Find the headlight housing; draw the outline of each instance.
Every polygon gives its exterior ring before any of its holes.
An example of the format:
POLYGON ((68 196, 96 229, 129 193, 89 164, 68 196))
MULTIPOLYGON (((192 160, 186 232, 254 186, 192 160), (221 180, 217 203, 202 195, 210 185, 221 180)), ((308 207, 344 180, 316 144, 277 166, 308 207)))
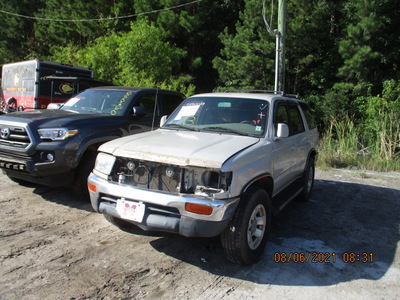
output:
POLYGON ((188 193, 193 193, 197 195, 200 195, 209 197, 214 196, 217 194, 223 194, 229 191, 230 186, 232 178, 232 172, 221 172, 217 170, 210 170, 202 168, 192 168, 190 169, 185 169, 183 175, 183 180, 181 188, 181 192, 188 193))
POLYGON ((78 134, 78 130, 77 129, 59 128, 47 128, 45 129, 39 129, 38 132, 41 139, 46 140, 51 140, 55 141, 60 140, 64 140, 68 138, 77 134, 78 134))
POLYGON ((95 170, 102 173, 106 175, 110 175, 114 164, 116 159, 116 157, 105 153, 100 152, 97 156, 95 164, 94 169, 95 170))

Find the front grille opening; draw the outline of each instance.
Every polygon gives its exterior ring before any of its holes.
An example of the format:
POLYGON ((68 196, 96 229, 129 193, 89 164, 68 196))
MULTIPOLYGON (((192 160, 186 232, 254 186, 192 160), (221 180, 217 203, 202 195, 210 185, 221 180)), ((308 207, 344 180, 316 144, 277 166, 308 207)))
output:
POLYGON ((23 127, 14 126, 10 126, 6 124, 0 124, 0 145, 9 147, 20 148, 26 148, 30 145, 31 141, 27 130, 23 127))
POLYGON ((122 184, 131 185, 140 188, 161 191, 172 193, 178 193, 180 185, 182 169, 176 166, 159 164, 160 163, 136 161, 124 158, 118 158, 114 166, 111 176, 112 181, 122 184))

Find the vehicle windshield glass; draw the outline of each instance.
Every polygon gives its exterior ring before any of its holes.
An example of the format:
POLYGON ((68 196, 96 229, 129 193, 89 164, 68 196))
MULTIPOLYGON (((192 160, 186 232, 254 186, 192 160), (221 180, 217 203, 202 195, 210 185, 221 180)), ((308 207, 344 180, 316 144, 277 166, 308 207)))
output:
POLYGON ((242 98, 212 97, 196 97, 188 99, 183 103, 179 107, 168 119, 163 128, 182 130, 190 130, 215 132, 227 134, 235 134, 253 136, 259 137, 265 135, 268 115, 268 102, 263 100, 242 98))
POLYGON ((126 109, 130 101, 129 100, 133 93, 132 91, 110 90, 87 90, 83 92, 78 94, 72 98, 67 101, 60 109, 67 110, 73 110, 82 113, 88 113, 86 112, 106 114, 118 116, 122 115, 126 109))

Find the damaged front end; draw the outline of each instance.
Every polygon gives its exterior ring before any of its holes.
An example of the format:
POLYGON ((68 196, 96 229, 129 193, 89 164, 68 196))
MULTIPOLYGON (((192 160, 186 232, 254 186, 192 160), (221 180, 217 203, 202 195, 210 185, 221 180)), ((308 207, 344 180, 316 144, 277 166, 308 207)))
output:
POLYGON ((215 236, 221 233, 226 227, 236 208, 240 197, 229 197, 232 173, 213 169, 197 167, 185 167, 129 158, 116 157, 105 153, 99 153, 93 172, 88 179, 88 184, 92 206, 97 211, 113 218, 120 218, 135 224, 145 230, 174 232, 186 236, 215 236), (130 210, 132 217, 124 215, 126 210, 130 210), (132 211, 140 209, 140 213, 132 211))
POLYGON ((114 166, 107 179, 121 184, 134 186, 138 188, 177 194, 193 194, 197 196, 213 198, 216 194, 223 197, 228 193, 232 177, 232 172, 220 172, 219 170, 196 167, 182 167, 154 162, 134 160, 127 158, 122 158, 118 157, 115 161, 114 166))

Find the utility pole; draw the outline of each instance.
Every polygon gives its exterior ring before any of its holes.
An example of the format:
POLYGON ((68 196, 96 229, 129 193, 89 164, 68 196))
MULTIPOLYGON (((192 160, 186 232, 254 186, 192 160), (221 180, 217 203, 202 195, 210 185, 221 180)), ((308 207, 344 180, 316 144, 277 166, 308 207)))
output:
POLYGON ((287 0, 278 0, 278 29, 273 31, 276 35, 276 59, 275 82, 275 92, 281 91, 284 92, 285 72, 285 46, 286 26, 287 4, 287 0))

